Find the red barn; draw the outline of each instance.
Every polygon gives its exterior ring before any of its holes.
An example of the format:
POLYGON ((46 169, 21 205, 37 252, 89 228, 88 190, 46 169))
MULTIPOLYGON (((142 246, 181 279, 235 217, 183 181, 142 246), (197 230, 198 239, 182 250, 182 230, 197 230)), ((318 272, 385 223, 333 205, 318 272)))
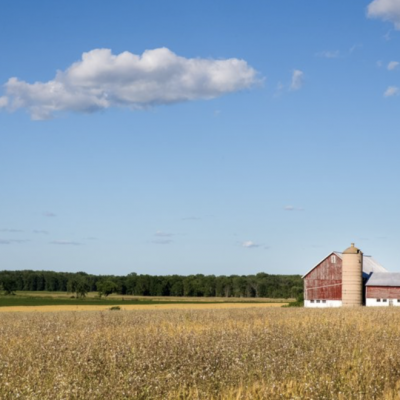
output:
MULTIPOLYGON (((342 275, 343 255, 339 252, 332 252, 316 265, 308 272, 303 276, 304 282, 304 307, 342 307, 342 275)), ((362 278, 364 286, 371 274, 378 273, 388 273, 379 263, 369 256, 362 255, 362 278)))
POLYGON ((366 285, 366 306, 400 306, 400 273, 387 273, 375 273, 371 276, 366 285))

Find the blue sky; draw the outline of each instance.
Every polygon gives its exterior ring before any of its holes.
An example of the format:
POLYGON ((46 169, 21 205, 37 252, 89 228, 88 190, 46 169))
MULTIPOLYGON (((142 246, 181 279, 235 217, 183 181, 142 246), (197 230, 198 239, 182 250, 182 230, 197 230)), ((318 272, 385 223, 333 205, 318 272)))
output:
POLYGON ((31 2, 19 0, 2 3, 0 15, 0 161, 0 269, 39 269, 107 274, 147 273, 152 274, 248 274, 262 272, 278 274, 304 273, 330 251, 345 249, 352 242, 392 271, 400 271, 396 253, 400 239, 399 133, 400 121, 400 1, 291 0, 239 1, 89 1, 31 2))

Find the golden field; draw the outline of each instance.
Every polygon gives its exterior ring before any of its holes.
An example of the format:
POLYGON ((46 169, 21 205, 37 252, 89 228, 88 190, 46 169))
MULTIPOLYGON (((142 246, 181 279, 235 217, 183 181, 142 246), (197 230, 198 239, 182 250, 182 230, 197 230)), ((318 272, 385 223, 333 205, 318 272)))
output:
POLYGON ((248 307, 217 309, 186 309, 138 310, 37 313, 0 313, 0 399, 256 399, 400 399, 400 311, 395 308, 379 309, 332 309, 318 310, 287 308, 248 307))

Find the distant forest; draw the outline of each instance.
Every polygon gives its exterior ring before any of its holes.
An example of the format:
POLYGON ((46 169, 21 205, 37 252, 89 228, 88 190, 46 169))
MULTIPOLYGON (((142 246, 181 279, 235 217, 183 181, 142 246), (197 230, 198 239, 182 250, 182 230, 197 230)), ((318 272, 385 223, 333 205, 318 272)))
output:
POLYGON ((82 272, 73 273, 29 270, 15 271, 0 271, 0 286, 11 283, 14 290, 23 291, 52 291, 75 292, 77 286, 83 286, 89 291, 97 291, 102 283, 112 281, 115 285, 115 292, 122 295, 159 296, 226 297, 241 297, 296 298, 303 293, 303 283, 300 275, 272 275, 264 273, 259 273, 255 275, 240 276, 236 275, 226 276, 202 275, 203 274, 185 276, 175 275, 160 276, 140 275, 133 273, 126 276, 100 275, 93 275, 82 272))

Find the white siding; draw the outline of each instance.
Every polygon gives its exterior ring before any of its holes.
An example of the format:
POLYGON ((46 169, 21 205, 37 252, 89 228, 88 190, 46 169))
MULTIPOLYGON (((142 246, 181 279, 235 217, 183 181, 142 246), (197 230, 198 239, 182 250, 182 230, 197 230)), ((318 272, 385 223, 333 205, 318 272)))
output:
POLYGON ((399 303, 397 299, 381 299, 371 298, 367 298, 366 301, 366 306, 371 306, 380 307, 391 306, 389 305, 396 306, 400 306, 400 301, 399 303))
POLYGON ((324 308, 337 307, 341 307, 342 305, 342 301, 340 300, 305 300, 304 303, 304 307, 311 308, 324 308))

